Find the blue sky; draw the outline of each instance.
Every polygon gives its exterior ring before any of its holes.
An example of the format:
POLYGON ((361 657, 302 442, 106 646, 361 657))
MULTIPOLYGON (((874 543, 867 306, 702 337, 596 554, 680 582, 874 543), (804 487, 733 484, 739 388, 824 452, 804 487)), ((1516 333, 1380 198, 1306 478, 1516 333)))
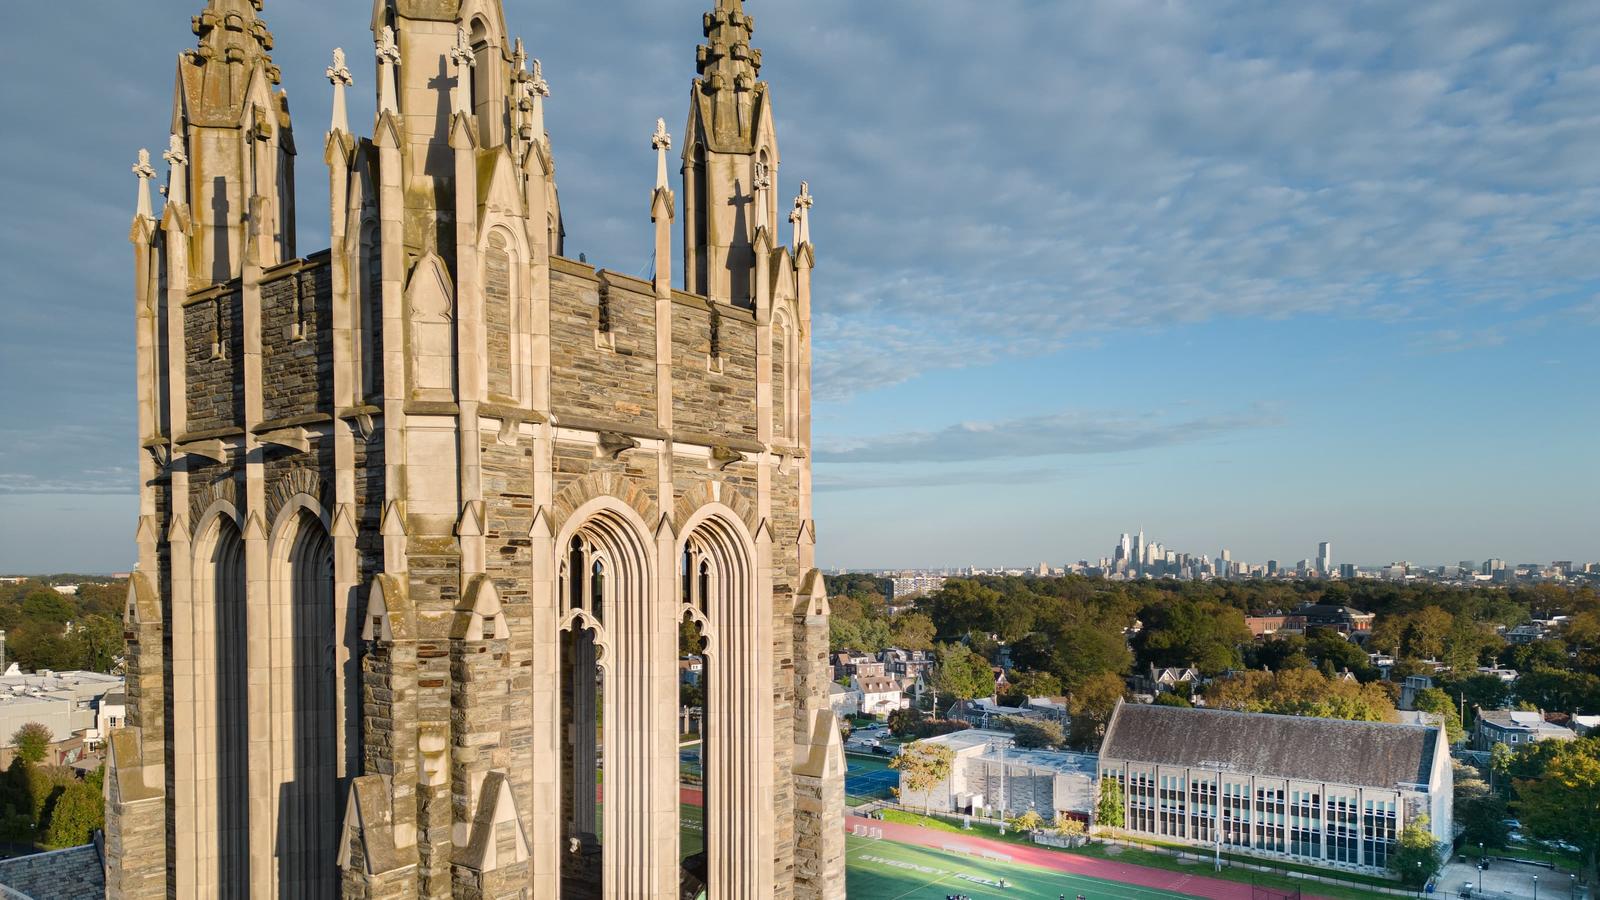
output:
MULTIPOLYGON (((1332 539, 1337 562, 1600 559, 1600 402, 1600 7, 1588 2, 1345 3, 905 0, 751 3, 779 118, 785 195, 807 178, 816 197, 816 483, 821 564, 862 567, 1057 562, 1106 554, 1120 531, 1141 528, 1179 550, 1295 561, 1332 539)), ((0 570, 119 570, 132 559, 134 460, 129 224, 136 148, 164 146, 173 68, 200 0, 19 5, 0 41, 4 219, 0 236, 0 570)), ((624 0, 590 3, 512 2, 507 22, 543 60, 554 94, 547 108, 572 253, 626 273, 648 268, 649 129, 658 115, 681 131, 704 0, 624 0)), ((348 49, 356 77, 351 122, 371 121, 368 3, 266 0, 297 127, 302 249, 326 246, 326 190, 320 150, 330 96, 321 72, 334 45, 348 49)))

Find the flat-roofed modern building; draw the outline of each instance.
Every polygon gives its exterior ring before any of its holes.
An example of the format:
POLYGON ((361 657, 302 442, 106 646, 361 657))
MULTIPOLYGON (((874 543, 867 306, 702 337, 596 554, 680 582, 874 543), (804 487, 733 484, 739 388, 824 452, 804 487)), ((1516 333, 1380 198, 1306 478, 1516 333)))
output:
POLYGON ((915 809, 926 805, 932 810, 979 815, 1016 817, 1033 810, 1049 821, 1062 814, 1086 820, 1094 803, 1096 763, 1093 754, 1022 749, 1016 748, 1014 734, 997 730, 970 729, 926 739, 918 743, 948 746, 956 756, 950 777, 924 795, 910 789, 903 774, 900 786, 902 803, 915 809))
POLYGON ((1300 859, 1327 865, 1368 869, 1383 869, 1402 829, 1424 815, 1436 840, 1449 841, 1452 834, 1452 770, 1443 728, 1132 704, 1119 704, 1109 723, 1099 759, 1100 776, 1117 780, 1124 787, 1126 831, 1208 847, 1219 841, 1231 851, 1300 859))

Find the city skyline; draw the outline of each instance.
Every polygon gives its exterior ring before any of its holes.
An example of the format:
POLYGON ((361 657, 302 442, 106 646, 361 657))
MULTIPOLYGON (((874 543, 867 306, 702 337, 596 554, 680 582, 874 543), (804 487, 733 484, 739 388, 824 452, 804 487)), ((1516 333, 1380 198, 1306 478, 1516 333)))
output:
MULTIPOLYGON (((855 4, 829 0, 803 8, 759 7, 768 61, 791 74, 779 93, 787 114, 809 124, 786 137, 780 191, 810 180, 818 206, 850 214, 818 217, 816 472, 819 563, 829 566, 916 566, 1098 555, 1107 522, 1145 522, 1174 546, 1233 549, 1239 558, 1300 560, 1331 536, 1342 562, 1589 559, 1600 555, 1600 487, 1585 449, 1600 439, 1589 388, 1599 382, 1600 211, 1596 66, 1600 12, 1580 3, 1551 3, 1534 17, 1510 8, 1449 6, 1339 10, 1142 3, 974 11, 958 2, 855 4)), ((57 71, 47 86, 19 76, 0 89, 13 165, 0 178, 16 219, 0 251, 15 279, 0 305, 8 327, 0 338, 0 570, 123 571, 133 562, 133 404, 126 244, 137 147, 162 148, 166 87, 131 83, 123 72, 165 70, 186 27, 140 7, 95 0, 73 10, 105 25, 85 32, 81 66, 50 66, 60 10, 23 7, 1 43, 17 72, 57 71), (40 155, 28 143, 48 132, 72 152, 40 155), (97 116, 60 117, 61 106, 91 99, 97 116)), ((606 187, 636 176, 647 192, 650 160, 638 134, 663 114, 675 130, 689 74, 675 53, 698 37, 693 5, 630 2, 601 9, 512 7, 507 17, 554 76, 548 114, 565 191, 569 252, 648 274, 650 252, 633 195, 606 187), (603 68, 586 61, 609 40, 635 49, 603 68), (677 80, 641 77, 670 64, 685 70, 677 80)), ((339 10, 268 0, 273 27, 319 35, 276 52, 299 124, 302 245, 326 241, 325 185, 319 173, 328 52, 367 46, 362 24, 339 10)), ((371 123, 372 84, 350 90, 351 122, 371 123)))

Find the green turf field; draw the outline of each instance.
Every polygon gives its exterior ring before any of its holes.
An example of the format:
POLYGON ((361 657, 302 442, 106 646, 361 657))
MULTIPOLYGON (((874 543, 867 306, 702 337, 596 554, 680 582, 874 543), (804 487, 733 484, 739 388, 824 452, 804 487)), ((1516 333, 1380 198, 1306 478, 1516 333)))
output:
POLYGON ((1053 900, 1064 894, 1070 900, 1081 894, 1090 900, 1148 900, 1183 897, 1187 895, 1059 873, 1026 864, 997 862, 977 857, 852 836, 847 837, 847 890, 850 900, 940 900, 952 894, 966 895, 976 900, 1016 900, 1021 897, 1053 900))

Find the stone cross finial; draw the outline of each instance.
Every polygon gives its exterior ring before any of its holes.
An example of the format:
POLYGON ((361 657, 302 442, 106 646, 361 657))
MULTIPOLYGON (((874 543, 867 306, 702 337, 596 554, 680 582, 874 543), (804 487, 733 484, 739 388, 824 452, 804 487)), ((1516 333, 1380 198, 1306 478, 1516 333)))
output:
POLYGON ((794 207, 788 219, 794 225, 794 245, 797 251, 801 245, 809 242, 809 211, 814 203, 814 199, 810 193, 808 182, 802 180, 800 194, 794 199, 794 207))
POLYGON ((169 147, 163 155, 164 160, 173 166, 187 165, 189 161, 186 152, 182 135, 175 133, 169 136, 169 147))
POLYGON ((353 77, 347 65, 344 51, 340 48, 334 48, 332 65, 326 69, 326 76, 333 86, 334 94, 332 108, 331 131, 336 132, 348 133, 349 129, 344 89, 353 84, 353 77))
POLYGON ((464 25, 458 25, 456 41, 449 54, 450 60, 455 64, 457 72, 456 86, 453 91, 453 105, 455 113, 470 111, 473 95, 471 74, 476 62, 470 41, 469 33, 464 25))
POLYGON ((551 94, 548 82, 542 77, 542 62, 536 58, 532 60, 532 79, 530 83, 530 90, 538 96, 548 98, 551 94))
POLYGON ((138 152, 136 162, 131 171, 141 180, 153 179, 156 173, 151 164, 150 152, 142 147, 138 152))
POLYGON ((450 53, 450 59, 459 67, 470 68, 475 66, 475 57, 471 46, 469 33, 464 25, 458 25, 456 41, 450 53))
POLYGON ((657 151, 658 159, 656 188, 661 189, 668 189, 666 154, 672 145, 672 136, 668 133, 664 118, 658 118, 651 139, 651 147, 657 151))
POLYGON ((132 169, 138 180, 138 189, 136 205, 136 217, 143 219, 152 219, 153 215, 151 199, 149 189, 149 182, 156 174, 150 163, 150 155, 148 149, 139 149, 137 159, 132 169))
POLYGON ((394 30, 392 26, 385 25, 379 35, 376 42, 376 55, 380 62, 387 62, 391 64, 398 64, 400 60, 400 51, 396 41, 394 30))
POLYGON ((347 87, 353 85, 353 76, 346 63, 346 56, 342 48, 334 48, 333 53, 332 65, 326 69, 326 76, 333 85, 347 87))
POLYGON ((401 54, 395 38, 395 33, 392 26, 385 25, 376 39, 375 50, 379 65, 379 93, 378 110, 380 115, 384 112, 398 112, 393 70, 400 60, 401 54))

